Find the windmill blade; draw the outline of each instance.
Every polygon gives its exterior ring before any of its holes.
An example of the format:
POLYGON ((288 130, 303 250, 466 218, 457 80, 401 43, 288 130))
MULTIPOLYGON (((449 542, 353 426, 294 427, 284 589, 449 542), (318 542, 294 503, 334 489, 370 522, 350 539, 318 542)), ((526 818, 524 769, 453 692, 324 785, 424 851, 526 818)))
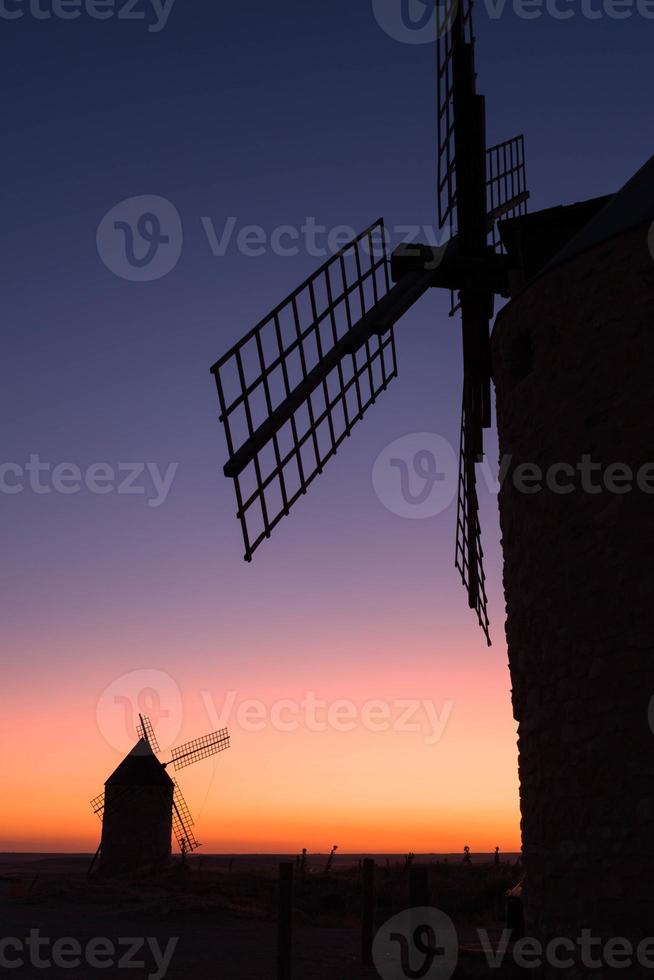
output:
POLYGON ((397 374, 393 325, 429 286, 429 276, 413 273, 392 287, 383 221, 379 220, 337 253, 234 346, 211 369, 215 377, 229 456, 224 472, 234 483, 247 561, 306 490, 370 406, 397 374))
POLYGON ((491 643, 483 562, 483 551, 481 541, 481 531, 479 519, 474 446, 470 445, 474 440, 465 406, 466 396, 464 391, 464 406, 462 414, 460 453, 455 563, 467 592, 469 605, 476 613, 489 647, 491 643))
POLYGON ((176 781, 174 781, 173 802, 173 832, 181 851, 185 851, 192 852, 200 846, 199 842, 195 838, 192 829, 194 822, 186 802, 176 781))
POLYGON ((487 149, 487 204, 488 226, 494 250, 504 252, 497 225, 498 220, 525 215, 527 211, 527 205, 530 195, 527 189, 524 141, 524 136, 520 135, 497 145, 487 149))
POLYGON ((89 802, 93 811, 94 815, 95 813, 102 821, 104 812, 105 804, 105 795, 103 791, 102 793, 89 802))
MULTIPOLYGON (((506 188, 524 173, 524 156, 518 157, 517 170, 503 163, 522 145, 509 142, 505 148, 492 148, 489 156, 486 147, 485 101, 476 91, 475 42, 472 15, 472 0, 462 0, 437 42, 439 137, 438 204, 440 226, 456 236, 456 246, 464 260, 487 268, 489 263, 488 236, 494 227, 497 216, 489 214, 488 197, 497 198, 498 209, 520 206, 522 202, 508 200, 506 188)), ((483 458, 483 430, 491 424, 491 369, 489 327, 493 304, 493 292, 489 285, 474 284, 462 288, 456 301, 452 292, 451 314, 461 309, 463 343, 464 381, 455 561, 468 594, 468 599, 490 644, 476 484, 476 463, 483 458)))
MULTIPOLYGON (((465 127, 469 127, 474 142, 474 120, 464 112, 457 112, 457 102, 469 98, 475 92, 474 33, 472 17, 473 0, 464 0, 459 12, 456 0, 437 5, 438 17, 437 62, 439 134, 438 141, 438 208, 440 229, 448 228, 452 237, 458 232, 458 206, 457 155, 475 147, 466 134, 457 147, 457 129, 461 120, 455 120, 455 113, 460 117, 465 127), (461 60, 461 70, 457 71, 456 60, 461 60)), ((530 196, 526 184, 524 138, 523 134, 486 149, 486 162, 487 208, 489 220, 489 232, 499 218, 526 214, 526 203, 530 196)), ((500 244, 495 234, 493 242, 494 246, 500 244)))
MULTIPOLYGON (((482 259, 486 250, 488 233, 486 207, 486 189, 485 100, 476 91, 475 42, 472 15, 472 0, 452 1, 453 10, 447 2, 441 15, 446 21, 437 39, 437 75, 439 124, 438 179, 438 209, 440 230, 456 237, 463 254, 472 259, 482 259)), ((462 301, 451 291, 451 317, 459 308, 462 301)))
POLYGON ((171 750, 172 760, 175 770, 181 769, 202 759, 226 750, 230 745, 230 737, 227 729, 222 729, 197 739, 193 740, 171 750))
POLYGON ((438 119, 438 185, 437 189, 439 229, 449 229, 452 237, 456 232, 458 225, 457 217, 458 189, 457 185, 456 128, 455 110, 460 80, 457 76, 456 58, 462 44, 469 44, 472 57, 471 69, 474 74, 474 32, 472 16, 473 5, 472 0, 447 0, 436 5, 437 17, 437 97, 438 119))
POLYGON ((153 752, 158 753, 161 751, 157 740, 154 731, 150 718, 147 716, 139 715, 140 723, 137 727, 137 733, 139 737, 145 739, 148 743, 153 752))

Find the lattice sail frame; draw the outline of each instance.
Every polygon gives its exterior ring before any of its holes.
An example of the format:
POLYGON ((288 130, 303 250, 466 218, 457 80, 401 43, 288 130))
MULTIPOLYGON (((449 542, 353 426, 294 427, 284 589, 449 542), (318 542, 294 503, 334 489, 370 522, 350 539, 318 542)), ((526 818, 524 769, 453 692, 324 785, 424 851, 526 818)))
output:
POLYGON ((141 724, 137 726, 137 734, 139 738, 144 738, 148 743, 154 753, 159 753, 160 749, 151 720, 148 716, 140 715, 141 724))
POLYGON ((447 229, 451 238, 456 234, 457 224, 456 208, 457 204, 454 98, 455 83, 454 70, 454 46, 452 28, 460 2, 462 6, 463 26, 465 41, 474 47, 475 41, 473 18, 473 0, 447 0, 436 4, 437 20, 437 101, 438 123, 438 176, 437 192, 439 227, 441 231, 447 229))
MULTIPOLYGON (((247 561, 308 486, 379 393, 397 373, 392 323, 375 333, 380 345, 371 355, 370 336, 349 348, 342 346, 359 324, 350 314, 349 299, 361 290, 361 317, 390 289, 387 258, 364 274, 359 263, 359 242, 383 226, 381 220, 363 233, 290 296, 214 366, 230 457, 224 473, 234 479, 247 561), (318 347, 314 363, 329 362, 332 379, 305 363, 304 346, 309 338, 318 347), (370 273, 373 281, 380 266, 387 280, 367 305, 362 290, 370 273), (296 336, 287 342, 280 327, 280 318, 290 310, 296 336), (249 403, 258 388, 265 421, 257 425, 249 403), (316 301, 315 288, 323 275, 329 300, 323 312, 316 301), (255 372, 251 380, 244 364, 244 348, 249 342, 254 348, 255 372), (348 313, 343 334, 334 327, 335 310, 343 301, 348 313), (271 325, 276 345, 270 361, 260 332, 271 325), (300 360, 298 387, 288 377, 288 361, 295 352, 300 360), (355 384, 359 405, 352 418, 348 418, 346 393, 355 384), (352 248, 357 264, 353 278, 346 277, 343 257, 352 248), (232 416, 240 408, 245 417, 240 438, 234 438, 232 416), (341 262, 342 294, 331 288, 331 272, 341 262), (321 322, 332 319, 333 335, 322 350, 321 322), (276 399, 271 389, 271 375, 276 369, 285 388, 276 399), (369 397, 363 403, 358 386, 367 371, 370 376, 369 397), (378 355, 382 366, 381 384, 374 385, 371 369, 378 355), (302 292, 308 292, 308 318, 299 309, 302 292), (342 373, 348 355, 352 358, 353 374, 348 380, 342 373), (237 394, 227 392, 230 362, 237 394), (334 415, 337 410, 344 413, 344 424, 335 431, 334 415), (384 336, 388 342, 391 365, 385 372, 384 336), (295 470, 290 492, 286 476, 288 467, 295 470), (327 383, 336 378, 336 396, 332 396, 327 383), (284 415, 275 405, 285 403, 292 409, 284 415), (306 473, 303 453, 312 453, 306 473), (315 392, 323 399, 318 408, 313 403, 315 392), (257 520, 254 532, 248 523, 254 513, 257 520), (305 416, 303 426, 297 424, 301 411, 305 416), (286 445, 282 445, 283 427, 286 431, 286 445), (244 477, 249 467, 249 487, 244 477), (360 365, 355 357, 363 352, 360 365)), ((438 217, 443 238, 459 238, 451 254, 464 270, 469 259, 479 270, 479 280, 465 286, 457 301, 452 293, 451 315, 462 308, 464 343, 464 419, 462 430, 456 564, 490 645, 478 506, 475 463, 483 458, 483 429, 490 425, 491 385, 489 330, 494 292, 499 292, 491 275, 503 266, 492 263, 488 253, 504 251, 497 227, 498 220, 527 213, 524 137, 520 136, 487 149, 485 142, 485 104, 475 89, 473 0, 449 0, 437 5, 438 217), (461 153, 457 169, 457 146, 461 153)))
POLYGON ((171 750, 172 762, 176 771, 195 762, 226 750, 230 745, 229 731, 225 728, 183 744, 171 750))
POLYGON ((527 204, 530 195, 527 189, 524 138, 523 134, 487 149, 487 212, 492 245, 496 252, 504 252, 505 250, 500 238, 497 221, 527 214, 527 204))
POLYGON ((173 833, 182 853, 194 851, 201 846, 195 837, 192 829, 194 822, 185 799, 176 780, 174 780, 172 824, 173 833))
POLYGON ((224 474, 233 478, 247 561, 323 469, 356 424, 397 373, 396 353, 392 326, 383 333, 362 334, 359 328, 366 316, 391 289, 390 268, 384 227, 381 218, 333 256, 211 367, 216 383, 230 458, 224 474))
MULTIPOLYGON (((439 230, 449 232, 448 237, 454 237, 458 229, 455 136, 455 108, 454 45, 452 29, 460 0, 446 0, 436 5, 437 15, 437 97, 438 119, 438 176, 437 191, 439 230)), ((501 247, 496 229, 496 221, 502 217, 511 217, 526 213, 526 202, 529 196, 526 184, 524 137, 521 135, 486 149, 487 210, 493 247, 501 247)), ((473 16, 474 0, 461 0, 462 8, 464 41, 471 46, 474 60, 475 38, 473 16)))
POLYGON ((104 790, 103 792, 91 800, 90 803, 94 814, 98 816, 101 821, 104 813, 105 803, 105 795, 104 790))
POLYGON ((474 467, 474 457, 466 447, 466 420, 464 411, 462 415, 458 486, 455 564, 461 576, 462 582, 469 596, 471 608, 476 612, 478 620, 489 646, 491 642, 483 559, 476 480, 468 478, 468 465, 474 467), (470 554, 474 554, 475 568, 470 568, 470 554), (470 547, 470 537, 474 535, 475 547, 470 547))
MULTIPOLYGON (((523 137, 519 136, 490 148, 486 147, 485 102, 476 92, 475 41, 473 18, 474 0, 446 0, 445 5, 437 5, 438 213, 440 232, 447 238, 458 236, 458 245, 463 256, 479 261, 490 252, 504 252, 497 225, 500 219, 526 213, 528 198, 523 137)), ((488 293, 485 310, 482 294, 471 287, 459 293, 451 292, 450 316, 461 310, 464 354, 464 376, 455 563, 489 645, 490 641, 476 481, 476 463, 483 458, 483 429, 491 425, 490 404, 491 372, 488 333, 492 311, 492 293, 488 293)))

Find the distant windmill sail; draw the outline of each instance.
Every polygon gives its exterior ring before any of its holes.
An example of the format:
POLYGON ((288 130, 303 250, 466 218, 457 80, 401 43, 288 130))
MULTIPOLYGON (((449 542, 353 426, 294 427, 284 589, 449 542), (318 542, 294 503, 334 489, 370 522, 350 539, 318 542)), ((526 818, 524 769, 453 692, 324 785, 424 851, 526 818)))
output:
POLYGON ((200 845, 195 838, 192 828, 194 822, 182 793, 176 781, 174 781, 173 814, 173 831, 179 846, 182 853, 191 852, 198 848, 200 845))
POLYGON ((103 792, 90 801, 93 812, 97 815, 102 819, 105 803, 105 796, 104 792, 103 792))
POLYGON ((148 716, 139 715, 140 720, 140 724, 137 728, 137 733, 140 737, 145 739, 151 747, 152 751, 156 753, 160 752, 160 748, 156 738, 152 724, 148 716))
POLYGON ((230 745, 230 737, 226 728, 193 740, 171 750, 172 760, 175 770, 181 769, 202 759, 226 750, 230 745))

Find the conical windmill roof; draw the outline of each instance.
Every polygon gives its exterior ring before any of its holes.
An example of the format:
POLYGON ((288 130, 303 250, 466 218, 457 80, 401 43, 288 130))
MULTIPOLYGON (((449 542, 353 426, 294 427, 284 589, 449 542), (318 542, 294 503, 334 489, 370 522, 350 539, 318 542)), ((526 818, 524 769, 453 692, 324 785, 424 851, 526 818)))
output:
POLYGON ((654 220, 654 155, 647 162, 595 215, 554 257, 543 272, 559 265, 615 236, 654 220))
POLYGON ((155 756, 147 740, 141 738, 139 741, 106 781, 105 786, 114 785, 127 785, 140 786, 151 785, 168 786, 172 785, 172 781, 166 772, 164 767, 155 756))

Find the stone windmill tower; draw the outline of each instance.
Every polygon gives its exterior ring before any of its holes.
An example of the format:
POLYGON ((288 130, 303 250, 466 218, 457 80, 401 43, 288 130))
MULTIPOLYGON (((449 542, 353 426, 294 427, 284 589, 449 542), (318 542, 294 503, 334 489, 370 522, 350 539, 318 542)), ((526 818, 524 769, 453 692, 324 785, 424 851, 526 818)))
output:
POLYGON ((142 737, 105 782, 104 801, 104 814, 101 843, 101 871, 112 874, 141 869, 161 870, 167 864, 171 855, 173 803, 175 784, 156 757, 147 740, 142 737))
POLYGON ((101 874, 112 875, 140 871, 157 871, 166 866, 171 856, 171 840, 173 833, 183 855, 200 846, 193 833, 194 822, 177 782, 165 772, 170 763, 177 770, 229 748, 230 740, 226 728, 174 748, 170 762, 161 763, 154 753, 160 751, 151 722, 146 716, 139 716, 141 723, 138 729, 139 741, 105 782, 105 791, 91 802, 94 812, 103 820, 101 841, 89 870, 90 874, 99 856, 101 874))
POLYGON ((508 640, 515 716, 518 722, 527 928, 545 942, 557 935, 577 939, 585 927, 601 938, 626 937, 635 945, 652 933, 654 861, 654 737, 647 718, 654 689, 654 561, 654 156, 614 197, 569 208, 559 208, 506 223, 504 233, 510 252, 521 253, 533 275, 497 316, 492 340, 500 451, 511 463, 500 493, 508 640), (549 235, 550 249, 581 216, 584 225, 537 273, 549 235))

